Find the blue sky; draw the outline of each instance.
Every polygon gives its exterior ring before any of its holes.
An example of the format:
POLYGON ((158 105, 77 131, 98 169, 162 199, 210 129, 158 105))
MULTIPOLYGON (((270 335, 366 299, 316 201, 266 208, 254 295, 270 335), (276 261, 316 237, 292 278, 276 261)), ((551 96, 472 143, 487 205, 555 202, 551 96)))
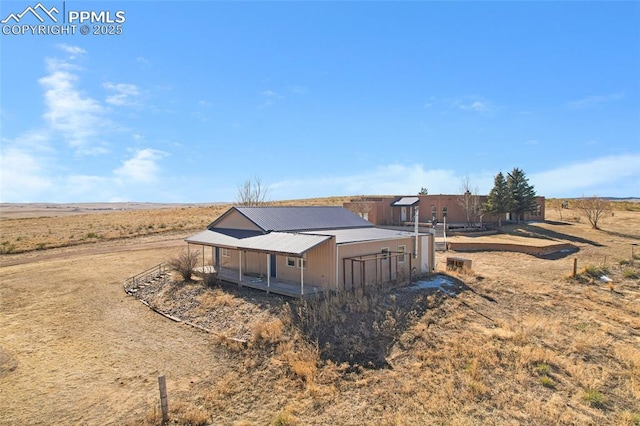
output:
MULTIPOLYGON (((609 196, 640 196, 640 2, 149 2, 41 1, 46 9, 125 12, 121 35, 79 34, 55 35, 7 34, 0 34, 1 202, 83 202, 106 201, 198 202, 233 201, 239 184, 257 175, 269 188, 271 200, 339 195, 414 194, 426 186, 430 194, 459 192, 465 178, 481 193, 489 193, 496 173, 522 168, 539 195, 550 197, 609 196)), ((38 3, 1 1, 0 20, 38 3)), ((20 24, 38 24, 34 17, 25 14, 20 24)))

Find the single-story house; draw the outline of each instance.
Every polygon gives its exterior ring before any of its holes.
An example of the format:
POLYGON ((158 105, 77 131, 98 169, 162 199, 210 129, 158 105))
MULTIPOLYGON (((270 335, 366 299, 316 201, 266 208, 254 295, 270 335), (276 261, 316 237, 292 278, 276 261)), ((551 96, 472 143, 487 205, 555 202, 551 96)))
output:
MULTIPOLYGON (((475 225, 482 223, 497 223, 499 219, 506 220, 516 220, 514 213, 507 213, 501 216, 484 213, 481 218, 477 215, 469 215, 467 210, 463 206, 463 195, 434 194, 434 195, 400 196, 366 197, 354 198, 350 202, 346 202, 342 205, 377 226, 400 226, 411 225, 414 221, 414 208, 418 207, 418 221, 421 225, 427 225, 435 223, 446 223, 448 227, 471 223, 475 225)), ((521 215, 520 220, 527 221, 543 221, 545 217, 545 197, 536 196, 536 210, 521 215)), ((488 195, 470 195, 480 206, 487 202, 488 195)))
POLYGON ((413 274, 433 272, 434 266, 434 237, 430 234, 378 228, 358 215, 342 207, 324 206, 305 206, 301 207, 232 207, 213 222, 203 231, 186 238, 190 251, 193 245, 201 246, 203 271, 215 271, 221 279, 242 285, 294 296, 330 291, 339 291, 408 281, 413 274))

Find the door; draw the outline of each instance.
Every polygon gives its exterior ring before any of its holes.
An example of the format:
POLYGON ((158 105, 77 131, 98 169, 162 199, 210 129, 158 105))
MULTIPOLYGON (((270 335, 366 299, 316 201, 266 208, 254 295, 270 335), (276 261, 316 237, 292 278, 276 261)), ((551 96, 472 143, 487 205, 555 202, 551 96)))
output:
POLYGON ((277 261, 277 257, 275 254, 271 254, 270 257, 270 276, 274 278, 276 278, 277 275, 276 270, 277 261))
POLYGON ((405 207, 401 207, 401 220, 402 222, 406 222, 407 220, 407 208, 405 207))

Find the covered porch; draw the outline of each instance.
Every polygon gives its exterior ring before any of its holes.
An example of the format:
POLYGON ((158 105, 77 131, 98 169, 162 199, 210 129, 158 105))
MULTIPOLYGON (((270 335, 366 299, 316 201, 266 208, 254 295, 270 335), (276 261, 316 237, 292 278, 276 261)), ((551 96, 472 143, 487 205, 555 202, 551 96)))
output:
MULTIPOLYGON (((297 282, 271 277, 258 276, 257 274, 244 274, 241 279, 237 270, 221 267, 218 276, 220 280, 231 284, 235 284, 241 287, 247 287, 275 294, 298 298, 303 298, 318 296, 328 290, 324 287, 311 284, 304 284, 304 282, 297 282)), ((197 267, 195 272, 209 274, 217 272, 213 265, 208 265, 204 267, 197 267)))
POLYGON ((281 295, 298 298, 319 295, 328 288, 305 281, 306 253, 313 248, 329 240, 331 236, 273 232, 241 238, 224 233, 208 230, 186 239, 189 250, 193 250, 192 244, 200 246, 202 254, 202 263, 195 270, 202 273, 214 273, 222 281, 281 295), (293 261, 297 268, 289 271, 284 279, 276 269, 276 258, 293 261), (290 276, 295 270, 298 276, 290 276), (210 257, 208 252, 210 247, 210 257))

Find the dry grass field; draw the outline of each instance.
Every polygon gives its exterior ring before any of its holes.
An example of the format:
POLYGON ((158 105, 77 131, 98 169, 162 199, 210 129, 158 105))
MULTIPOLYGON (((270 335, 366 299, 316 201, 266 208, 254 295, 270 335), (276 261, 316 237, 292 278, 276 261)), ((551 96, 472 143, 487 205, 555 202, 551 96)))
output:
POLYGON ((547 209, 547 222, 507 227, 502 238, 531 238, 573 243, 579 250, 564 257, 540 258, 520 253, 492 252, 438 253, 438 272, 454 284, 455 291, 397 289, 360 297, 343 296, 317 303, 301 303, 229 286, 206 288, 198 283, 161 285, 143 296, 152 306, 213 331, 208 333, 159 315, 122 291, 125 278, 176 255, 184 246, 182 239, 213 220, 225 208, 217 206, 90 214, 48 218, 0 220, 1 241, 14 245, 13 253, 0 255, 0 424, 159 424, 157 376, 166 375, 172 424, 276 425, 309 424, 373 425, 458 424, 547 424, 640 425, 640 246, 631 257, 632 244, 640 244, 640 212, 623 209, 601 222, 602 230, 594 230, 565 211, 561 222, 558 211, 547 209), (446 255, 472 258, 473 269, 465 273, 451 273, 444 269, 446 255), (88 244, 78 237, 92 232, 103 236, 88 244), (578 259, 578 278, 571 278, 574 259, 578 259), (599 281, 603 274, 613 279, 609 284, 599 281))

